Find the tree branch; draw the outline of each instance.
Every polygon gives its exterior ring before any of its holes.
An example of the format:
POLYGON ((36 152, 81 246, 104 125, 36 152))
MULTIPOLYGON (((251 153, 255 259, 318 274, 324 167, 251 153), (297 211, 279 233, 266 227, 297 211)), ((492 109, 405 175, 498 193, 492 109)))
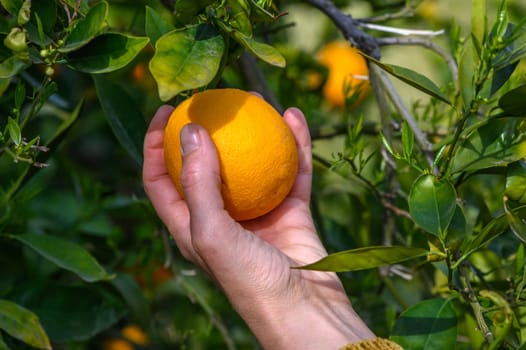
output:
POLYGON ((442 57, 449 67, 452 75, 452 80, 454 81, 456 89, 458 89, 458 67, 453 56, 450 54, 440 46, 433 42, 425 38, 413 37, 387 37, 385 38, 380 38, 376 39, 379 46, 390 45, 416 45, 424 47, 429 49, 433 51, 442 57))
POLYGON ((330 0, 305 0, 305 2, 317 8, 329 17, 338 28, 347 40, 349 40, 352 45, 357 47, 362 51, 368 55, 378 59, 381 57, 380 49, 375 39, 358 28, 359 22, 355 20, 349 15, 342 13, 340 9, 335 6, 330 0))

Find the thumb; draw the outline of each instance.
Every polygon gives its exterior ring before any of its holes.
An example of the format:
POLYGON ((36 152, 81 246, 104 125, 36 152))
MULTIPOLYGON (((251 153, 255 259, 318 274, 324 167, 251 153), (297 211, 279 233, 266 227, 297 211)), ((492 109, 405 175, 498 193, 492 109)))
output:
POLYGON ((199 223, 204 223, 211 214, 219 211, 224 212, 224 207, 223 200, 220 191, 221 178, 220 180, 219 162, 215 146, 204 128, 196 124, 188 124, 182 128, 180 136, 182 160, 181 182, 186 201, 190 211, 192 221, 199 223))

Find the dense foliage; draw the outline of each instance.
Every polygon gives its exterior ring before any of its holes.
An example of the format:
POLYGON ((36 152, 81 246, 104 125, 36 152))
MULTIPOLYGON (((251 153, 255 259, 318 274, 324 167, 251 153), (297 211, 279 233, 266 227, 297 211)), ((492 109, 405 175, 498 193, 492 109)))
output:
POLYGON ((185 0, 0 0, 0 325, 0 349, 112 349, 111 340, 126 338, 121 329, 136 324, 149 338, 134 348, 257 349, 257 342, 217 288, 180 256, 143 192, 141 184, 142 142, 148 121, 161 103, 176 104, 195 90, 225 85, 258 91, 279 110, 298 105, 306 113, 314 143, 315 172, 312 210, 320 234, 331 255, 304 268, 338 271, 357 310, 378 335, 390 338, 409 349, 526 349, 526 97, 526 5, 519 0, 425 1, 367 0, 357 1, 185 0), (344 108, 331 107, 309 77, 316 74, 326 79, 328 70, 316 61, 314 52, 330 40, 344 37, 368 59, 372 91, 358 108, 352 95, 344 108))

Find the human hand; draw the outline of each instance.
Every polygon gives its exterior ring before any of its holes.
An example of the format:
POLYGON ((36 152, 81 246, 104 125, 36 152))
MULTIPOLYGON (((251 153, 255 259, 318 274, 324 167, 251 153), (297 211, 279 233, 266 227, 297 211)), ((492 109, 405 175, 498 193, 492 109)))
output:
POLYGON ((284 112, 284 119, 294 134, 298 150, 299 168, 295 184, 286 199, 273 211, 257 219, 241 222, 234 221, 224 209, 220 188, 219 165, 215 147, 209 136, 203 128, 195 124, 186 125, 181 132, 183 159, 182 182, 185 199, 180 196, 167 173, 163 151, 164 128, 173 109, 169 106, 162 106, 151 121, 145 138, 143 177, 145 190, 160 218, 166 224, 183 256, 201 268, 221 287, 236 310, 243 318, 264 347, 270 349, 337 349, 349 343, 376 337, 354 311, 337 275, 333 273, 303 270, 290 268, 318 260, 327 254, 316 233, 309 207, 312 172, 311 143, 307 124, 300 109, 291 108, 284 112))

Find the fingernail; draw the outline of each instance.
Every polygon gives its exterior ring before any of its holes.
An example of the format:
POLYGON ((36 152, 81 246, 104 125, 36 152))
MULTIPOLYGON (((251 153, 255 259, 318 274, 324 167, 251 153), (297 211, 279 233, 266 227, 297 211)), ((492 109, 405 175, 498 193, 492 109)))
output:
POLYGON ((182 128, 180 136, 181 144, 181 152, 183 156, 187 155, 198 149, 201 143, 198 126, 194 124, 187 124, 182 128))

